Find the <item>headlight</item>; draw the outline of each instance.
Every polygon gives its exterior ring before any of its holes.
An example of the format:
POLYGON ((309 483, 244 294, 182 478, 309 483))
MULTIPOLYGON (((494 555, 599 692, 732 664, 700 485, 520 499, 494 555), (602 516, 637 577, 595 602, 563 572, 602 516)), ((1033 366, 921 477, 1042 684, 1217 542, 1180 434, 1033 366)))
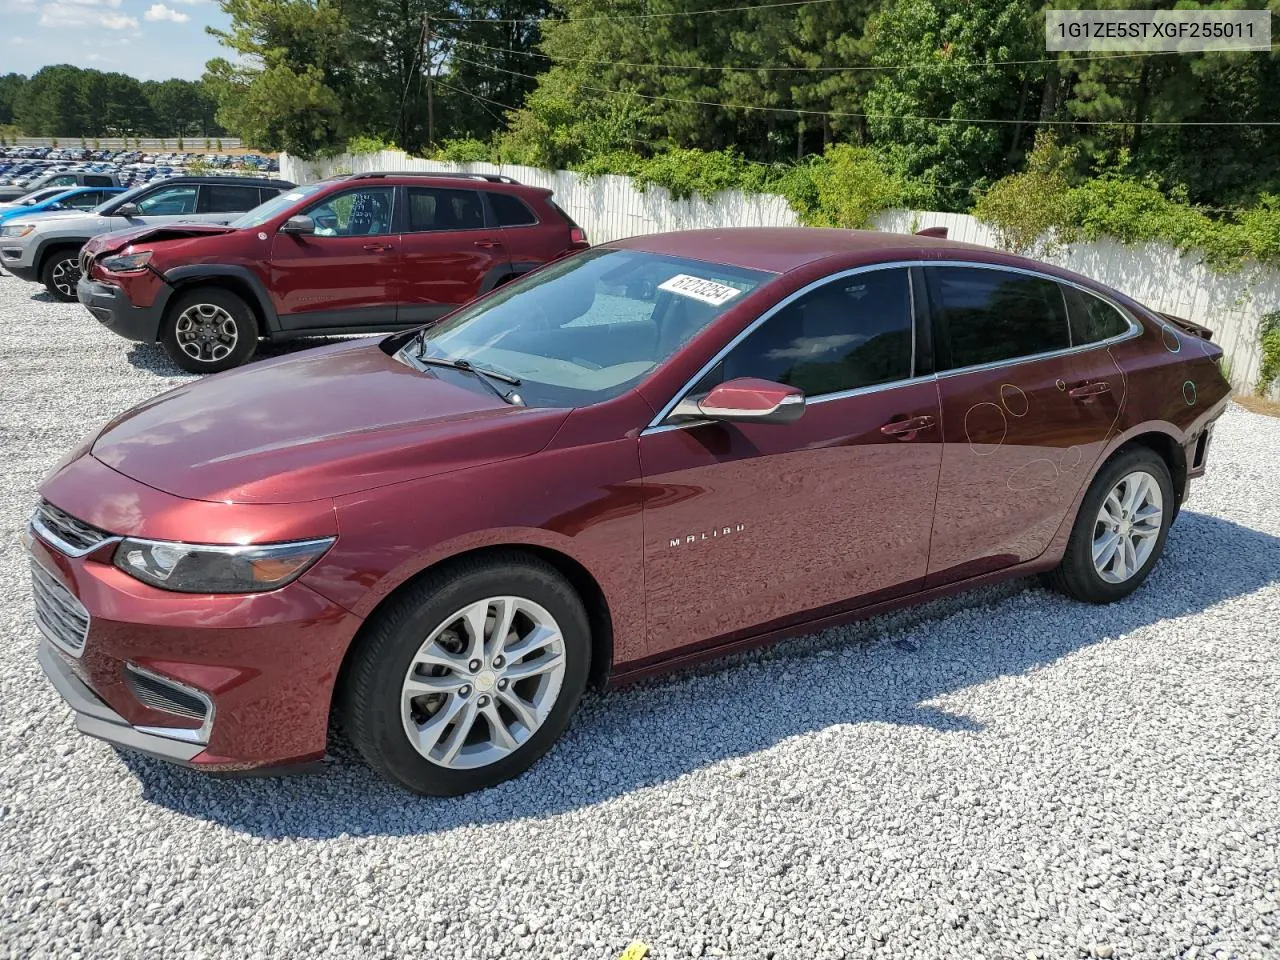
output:
POLYGON ((114 554, 114 566, 142 581, 162 589, 193 593, 250 593, 277 589, 296 579, 328 550, 336 538, 329 538, 267 545, 227 546, 193 544, 127 538, 120 543, 114 554))
POLYGON ((147 251, 138 253, 106 257, 99 262, 100 266, 107 271, 117 273, 135 272, 143 270, 152 257, 152 251, 147 251))
POLYGON ((0 237, 9 238, 19 238, 24 237, 35 229, 35 224, 11 224, 0 226, 0 237))

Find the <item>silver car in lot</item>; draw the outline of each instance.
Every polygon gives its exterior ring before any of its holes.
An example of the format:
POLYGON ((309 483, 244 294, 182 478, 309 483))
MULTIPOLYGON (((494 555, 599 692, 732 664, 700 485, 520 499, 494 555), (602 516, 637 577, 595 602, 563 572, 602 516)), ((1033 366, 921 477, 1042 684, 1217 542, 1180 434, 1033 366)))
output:
POLYGON ((78 258, 81 246, 95 235, 140 226, 160 225, 176 221, 224 223, 293 187, 288 181, 253 177, 183 176, 147 184, 117 196, 89 212, 73 211, 45 213, 13 219, 0 226, 0 267, 20 279, 41 282, 57 301, 75 302, 79 270, 78 258))

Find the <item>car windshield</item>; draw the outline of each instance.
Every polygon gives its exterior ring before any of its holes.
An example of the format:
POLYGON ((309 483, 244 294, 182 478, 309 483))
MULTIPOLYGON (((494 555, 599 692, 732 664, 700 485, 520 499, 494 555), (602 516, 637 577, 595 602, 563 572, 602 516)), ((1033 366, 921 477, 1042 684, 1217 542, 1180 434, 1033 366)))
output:
MULTIPOLYGON (((639 382, 743 296, 777 275, 765 272, 633 250, 597 248, 553 264, 507 286, 481 302, 461 310, 408 343, 399 354, 406 362, 416 363, 419 356, 466 361, 476 368, 519 379, 518 393, 526 405, 566 407, 590 405, 619 395, 639 382)), ((446 369, 431 365, 434 374, 446 369)))
POLYGON ((245 213, 240 217, 230 222, 232 228, 250 228, 259 226, 279 213, 317 192, 323 184, 313 184, 306 186, 296 187, 265 202, 245 213))

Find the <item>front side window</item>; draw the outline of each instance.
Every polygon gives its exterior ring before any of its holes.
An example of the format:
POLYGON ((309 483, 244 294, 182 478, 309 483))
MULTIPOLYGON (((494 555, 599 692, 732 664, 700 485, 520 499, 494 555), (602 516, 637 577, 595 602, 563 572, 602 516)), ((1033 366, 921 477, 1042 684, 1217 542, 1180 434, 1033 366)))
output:
POLYGON ((1048 279, 1006 270, 969 267, 926 267, 933 307, 949 340, 951 369, 1015 359, 1065 349, 1071 344, 1063 295, 1059 284, 1048 279))
POLYGON ((1129 322, 1115 307, 1100 298, 1073 286, 1064 284, 1063 288, 1067 301, 1073 345, 1090 344, 1122 335, 1130 329, 1129 322))
POLYGON ((198 188, 192 183, 161 188, 136 202, 141 214, 154 216, 187 215, 195 213, 198 188))
POLYGON ((479 193, 471 190, 458 190, 418 187, 408 187, 409 211, 408 226, 409 232, 424 232, 475 229, 483 229, 485 224, 483 208, 479 193))
POLYGON ((58 203, 61 207, 79 210, 88 210, 92 209, 101 203, 103 199, 102 191, 87 191, 68 197, 58 203))
POLYGON ((392 225, 393 187, 379 186, 344 191, 330 196, 302 212, 316 222, 315 236, 369 236, 390 234, 392 225))
MULTIPOLYGON (((744 377, 753 377, 797 387, 810 397, 906 379, 912 375, 912 299, 907 270, 894 268, 855 274, 834 280, 798 298, 769 318, 733 349, 712 374, 714 383, 744 377)), ((709 389, 713 382, 699 383, 697 391, 709 389)))
MULTIPOLYGON (((747 294, 776 275, 765 272, 635 250, 597 248, 557 262, 517 280, 419 335, 402 349, 400 357, 412 366, 419 355, 468 360, 476 367, 520 378, 519 393, 528 406, 583 406, 607 400, 632 388, 747 294)), ((466 382, 466 374, 436 366, 421 365, 424 371, 466 382)))

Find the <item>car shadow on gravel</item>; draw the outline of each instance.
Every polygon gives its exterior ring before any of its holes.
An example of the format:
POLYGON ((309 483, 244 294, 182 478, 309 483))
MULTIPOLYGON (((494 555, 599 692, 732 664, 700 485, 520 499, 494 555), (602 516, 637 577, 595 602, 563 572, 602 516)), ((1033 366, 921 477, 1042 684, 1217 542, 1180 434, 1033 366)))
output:
MULTIPOLYGON (((132 343, 125 357, 130 364, 136 368, 159 376, 189 378, 194 375, 181 369, 170 359, 162 346, 157 343, 132 343)), ((293 340, 277 343, 261 342, 249 365, 259 361, 341 342, 351 337, 318 337, 293 340)))
POLYGON ((698 670, 604 694, 589 694, 565 737, 532 771, 515 780, 476 794, 452 799, 418 798, 378 779, 338 737, 319 776, 228 779, 216 778, 123 752, 119 755, 139 779, 145 799, 190 816, 262 837, 332 838, 340 836, 429 834, 472 824, 541 817, 585 807, 769 748, 786 739, 838 725, 871 723, 922 726, 957 735, 983 736, 983 725, 930 705, 931 700, 993 679, 1028 673, 1088 646, 1167 619, 1190 615, 1280 581, 1280 538, 1212 516, 1185 511, 1172 532, 1165 557, 1142 588, 1125 601, 1105 607, 1076 603, 1022 579, 790 641, 765 651, 735 655, 698 670))

